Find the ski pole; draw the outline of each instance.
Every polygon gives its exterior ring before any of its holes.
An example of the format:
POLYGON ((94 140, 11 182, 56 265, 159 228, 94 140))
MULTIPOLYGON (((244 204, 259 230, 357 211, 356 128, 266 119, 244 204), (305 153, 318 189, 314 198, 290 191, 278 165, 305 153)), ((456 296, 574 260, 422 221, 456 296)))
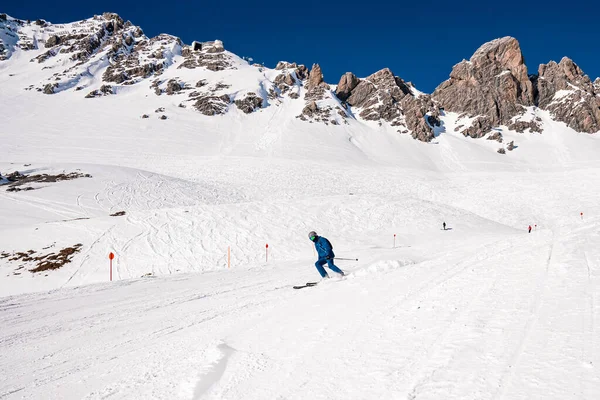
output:
POLYGON ((341 260, 354 261, 358 261, 357 257, 356 259, 350 258, 341 258, 335 257, 336 260, 341 260))

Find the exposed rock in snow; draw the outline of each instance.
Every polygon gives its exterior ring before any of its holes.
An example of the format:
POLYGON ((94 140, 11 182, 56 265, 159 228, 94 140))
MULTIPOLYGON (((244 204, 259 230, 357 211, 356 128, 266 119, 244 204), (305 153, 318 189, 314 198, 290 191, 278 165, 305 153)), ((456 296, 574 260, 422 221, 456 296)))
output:
POLYGON ((54 94, 55 92, 55 90, 58 86, 57 82, 52 84, 48 84, 44 87, 43 92, 45 94, 54 94))
POLYGON ((564 57, 558 64, 553 61, 547 64, 540 65, 537 79, 538 99, 539 107, 550 111, 556 120, 564 122, 570 127, 579 132, 594 133, 600 131, 600 98, 596 94, 595 84, 590 79, 571 59, 564 57))
MULTIPOLYGON (((331 92, 330 87, 324 80, 322 71, 318 64, 314 64, 309 73, 306 75, 306 69, 301 66, 296 69, 296 75, 298 79, 303 79, 300 77, 306 77, 303 84, 306 89, 304 96, 305 104, 301 114, 295 117, 303 121, 316 122, 322 122, 328 125, 334 121, 334 124, 339 124, 336 116, 346 115, 339 113, 341 109, 337 99, 331 92), (338 112, 334 113, 337 108, 338 112)), ((300 96, 290 94, 291 98, 295 99, 300 96)))
POLYGON ((100 97, 108 95, 115 94, 111 85, 103 85, 99 90, 95 90, 91 92, 87 95, 84 97, 89 98, 100 97))
POLYGON ((214 96, 210 95, 201 95, 195 98, 194 108, 199 111, 203 114, 209 116, 217 115, 221 114, 225 114, 230 103, 230 99, 229 95, 214 96))
POLYGON ((432 127, 439 125, 439 110, 428 95, 417 97, 413 95, 411 88, 401 78, 394 76, 391 70, 386 68, 375 73, 356 84, 354 88, 348 89, 355 84, 353 75, 345 74, 340 81, 343 85, 341 92, 343 97, 347 97, 346 102, 353 107, 360 109, 360 117, 366 120, 375 121, 383 120, 398 128, 400 133, 410 133, 415 138, 422 141, 429 141, 435 136, 432 127))
POLYGON ((501 132, 495 132, 493 133, 487 137, 487 140, 494 140, 499 142, 500 143, 504 142, 503 141, 503 137, 501 132))
POLYGON ((248 93, 243 99, 239 100, 235 100, 236 106, 245 113, 248 114, 252 112, 257 109, 261 108, 263 103, 263 99, 258 96, 254 93, 248 93))
POLYGON ((303 81, 308 77, 308 69, 303 65, 298 65, 294 63, 283 62, 281 61, 277 64, 276 71, 281 71, 273 80, 274 87, 269 90, 269 98, 275 98, 287 94, 290 98, 295 99, 299 98, 300 88, 304 85, 303 81))
POLYGON ((193 69, 203 67, 211 71, 220 71, 228 69, 233 69, 234 64, 231 58, 224 50, 222 42, 217 40, 213 42, 208 42, 202 43, 196 42, 191 46, 184 46, 181 53, 185 58, 184 62, 177 68, 182 68, 193 69))
POLYGON ((184 87, 178 83, 175 79, 172 79, 168 81, 166 89, 166 94, 168 95, 172 95, 176 93, 181 91, 184 87))
POLYGON ((530 121, 522 121, 517 118, 516 121, 509 125, 509 129, 513 130, 520 133, 524 133, 528 129, 530 133, 536 132, 541 133, 542 132, 541 125, 542 120, 538 117, 536 120, 530 121))

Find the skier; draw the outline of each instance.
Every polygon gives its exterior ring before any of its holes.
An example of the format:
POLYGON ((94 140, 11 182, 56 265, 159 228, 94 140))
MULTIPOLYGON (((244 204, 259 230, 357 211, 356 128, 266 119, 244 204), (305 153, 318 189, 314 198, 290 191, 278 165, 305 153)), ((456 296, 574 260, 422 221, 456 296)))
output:
POLYGON ((532 228, 530 224, 528 227, 528 233, 531 233, 532 228))
POLYGON ((443 222, 443 230, 446 230, 446 224, 447 223, 443 222))
POLYGON ((311 241, 313 241, 319 257, 315 265, 320 274, 323 278, 330 278, 323 266, 324 264, 328 264, 328 268, 344 277, 344 272, 334 265, 333 261, 335 257, 331 243, 324 237, 318 236, 316 232, 311 231, 308 236, 311 241))

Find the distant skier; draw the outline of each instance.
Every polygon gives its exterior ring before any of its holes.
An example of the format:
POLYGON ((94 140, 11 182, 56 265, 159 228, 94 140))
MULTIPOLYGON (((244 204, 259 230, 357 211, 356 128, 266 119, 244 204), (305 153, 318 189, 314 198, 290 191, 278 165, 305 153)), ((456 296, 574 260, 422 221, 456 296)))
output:
POLYGON ((528 233, 531 233, 532 228, 530 224, 528 227, 528 233))
POLYGON ((443 230, 446 230, 446 224, 447 223, 443 222, 443 230))
POLYGON ((328 268, 344 277, 344 272, 337 267, 333 263, 335 256, 331 243, 324 237, 318 236, 316 232, 311 231, 308 236, 311 241, 313 241, 319 257, 315 265, 322 278, 328 278, 329 276, 323 266, 324 264, 328 264, 328 268))

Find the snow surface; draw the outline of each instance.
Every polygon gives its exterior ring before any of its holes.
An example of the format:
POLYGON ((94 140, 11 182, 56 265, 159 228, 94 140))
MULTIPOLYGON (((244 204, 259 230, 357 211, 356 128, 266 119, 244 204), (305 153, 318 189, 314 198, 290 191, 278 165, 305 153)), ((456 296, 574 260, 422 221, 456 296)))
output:
MULTIPOLYGON (((295 119, 305 104, 289 99, 246 116, 234 108, 225 116, 207 117, 179 106, 179 96, 147 96, 147 85, 133 86, 115 96, 88 99, 69 91, 50 96, 23 90, 30 83, 29 58, 18 51, 1 68, 22 71, 17 76, 0 73, 0 172, 42 173, 83 172, 93 177, 31 186, 38 189, 25 192, 0 192, 0 250, 11 253, 34 250, 43 254, 81 243, 83 249, 62 269, 33 274, 31 264, 0 259, 0 398, 5 399, 523 399, 597 399, 600 392, 600 246, 598 191, 600 184, 599 135, 578 134, 540 110, 544 134, 518 134, 500 126, 506 144, 513 139, 518 148, 504 155, 497 154, 498 142, 465 138, 454 129, 466 120, 446 112, 434 143, 420 143, 388 126, 373 126, 354 121, 334 127, 295 119), (330 239, 338 256, 360 260, 336 262, 349 275, 296 291, 291 286, 317 280, 313 246, 306 236, 313 229, 330 239), (115 252, 113 282, 109 282, 108 252, 115 252), (164 106, 169 119, 161 122, 153 110, 164 106), (227 267, 227 247, 231 247, 231 268, 227 267), (109 216, 123 210, 125 217, 109 216)), ((236 71, 165 71, 165 77, 232 83, 243 94, 270 77, 240 62, 236 71)))

